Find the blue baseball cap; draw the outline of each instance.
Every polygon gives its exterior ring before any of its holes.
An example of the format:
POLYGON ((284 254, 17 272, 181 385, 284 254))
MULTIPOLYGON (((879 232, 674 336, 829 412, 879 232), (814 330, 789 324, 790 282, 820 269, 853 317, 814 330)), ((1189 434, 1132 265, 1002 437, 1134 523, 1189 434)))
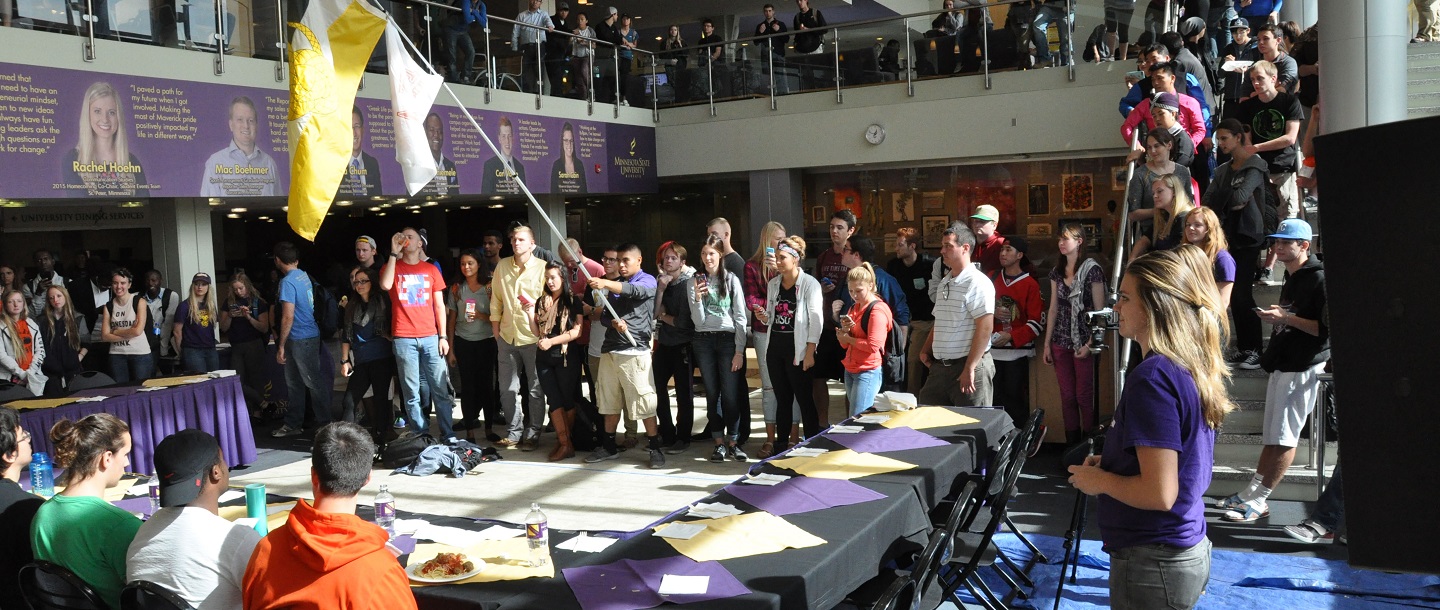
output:
POLYGON ((1277 232, 1268 236, 1270 238, 1284 239, 1306 241, 1311 241, 1313 236, 1312 228, 1308 223, 1303 220, 1296 218, 1290 218, 1282 221, 1278 227, 1277 232))

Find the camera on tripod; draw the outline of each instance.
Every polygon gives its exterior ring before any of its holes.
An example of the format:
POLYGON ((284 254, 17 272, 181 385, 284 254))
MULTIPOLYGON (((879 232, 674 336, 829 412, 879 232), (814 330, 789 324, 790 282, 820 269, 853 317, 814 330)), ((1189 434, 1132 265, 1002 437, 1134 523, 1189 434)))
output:
POLYGON ((1106 348, 1105 339, 1107 333, 1112 330, 1118 330, 1118 315, 1112 307, 1108 306, 1100 310, 1085 313, 1085 324, 1089 329, 1091 336, 1091 351, 1099 351, 1106 348))

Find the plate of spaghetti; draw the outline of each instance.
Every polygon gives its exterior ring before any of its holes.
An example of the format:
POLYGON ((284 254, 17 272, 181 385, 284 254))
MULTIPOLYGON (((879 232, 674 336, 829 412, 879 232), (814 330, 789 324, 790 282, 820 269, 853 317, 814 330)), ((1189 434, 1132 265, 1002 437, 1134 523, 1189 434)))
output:
POLYGON ((476 562, 469 559, 462 553, 447 553, 440 553, 428 561, 407 567, 407 575, 414 581, 426 583, 442 583, 453 582, 469 578, 481 572, 484 566, 484 562, 476 562))

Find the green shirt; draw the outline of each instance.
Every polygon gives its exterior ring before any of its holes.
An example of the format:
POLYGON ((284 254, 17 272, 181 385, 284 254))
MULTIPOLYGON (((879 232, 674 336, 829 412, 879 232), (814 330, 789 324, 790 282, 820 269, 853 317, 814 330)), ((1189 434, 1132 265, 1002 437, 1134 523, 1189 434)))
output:
POLYGON ((120 593, 125 583, 127 550, 142 523, 137 517, 99 498, 91 496, 73 497, 57 495, 47 501, 38 509, 31 526, 31 540, 35 558, 64 566, 93 587, 111 608, 119 608, 120 593))

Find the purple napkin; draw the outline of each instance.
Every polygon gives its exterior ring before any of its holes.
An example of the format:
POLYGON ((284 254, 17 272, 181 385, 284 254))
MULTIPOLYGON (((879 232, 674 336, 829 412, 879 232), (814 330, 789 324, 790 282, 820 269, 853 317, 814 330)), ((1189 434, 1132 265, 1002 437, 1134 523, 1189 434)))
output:
POLYGON ((416 539, 412 536, 408 534, 403 534, 391 538, 388 543, 399 550, 404 554, 414 553, 417 543, 416 539))
POLYGON ((948 443, 933 436, 907 427, 883 428, 851 434, 824 434, 825 437, 854 451, 864 453, 879 453, 948 445, 948 443))
POLYGON ((885 495, 847 480, 801 477, 794 477, 774 486, 750 485, 738 483, 727 486, 724 490, 739 499, 775 516, 801 513, 883 499, 885 495))
POLYGON ((621 610, 656 607, 668 601, 677 604, 693 603, 742 595, 751 592, 719 563, 714 561, 697 562, 683 555, 667 558, 648 560, 621 560, 611 564, 563 569, 562 573, 584 610, 621 610), (661 596, 658 592, 664 574, 691 576, 710 576, 709 586, 706 594, 661 596))
POLYGON ((151 513, 150 497, 146 496, 139 497, 129 497, 119 500, 111 502, 114 506, 118 507, 127 512, 144 514, 148 517, 151 513))

